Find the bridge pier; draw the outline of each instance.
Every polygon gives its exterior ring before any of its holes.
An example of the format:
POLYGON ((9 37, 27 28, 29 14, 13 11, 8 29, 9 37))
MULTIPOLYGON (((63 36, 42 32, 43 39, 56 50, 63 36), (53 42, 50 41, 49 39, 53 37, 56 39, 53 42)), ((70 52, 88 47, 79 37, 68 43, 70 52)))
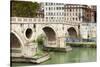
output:
POLYGON ((37 47, 38 47, 37 43, 31 43, 33 42, 26 44, 24 47, 23 52, 23 56, 26 57, 33 57, 37 52, 37 47))
POLYGON ((73 49, 69 46, 66 46, 65 38, 66 39, 65 37, 58 37, 57 36, 56 41, 50 41, 52 42, 48 41, 47 40, 46 45, 44 45, 44 50, 53 51, 64 51, 64 52, 72 50, 73 49))

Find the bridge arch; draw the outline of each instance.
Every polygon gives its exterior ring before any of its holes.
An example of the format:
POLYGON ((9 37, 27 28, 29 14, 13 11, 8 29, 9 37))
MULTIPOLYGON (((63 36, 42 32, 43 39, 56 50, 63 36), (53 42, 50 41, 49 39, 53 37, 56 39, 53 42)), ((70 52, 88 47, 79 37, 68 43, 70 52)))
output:
POLYGON ((48 26, 44 27, 42 29, 47 37, 48 41, 56 41, 56 33, 53 28, 52 28, 48 26))
MULTIPOLYGON (((22 39, 20 37, 16 32, 12 31, 10 33, 10 43, 11 49, 15 48, 14 51, 18 49, 18 51, 19 49, 22 54, 22 50, 24 46, 22 39)), ((13 50, 12 49, 12 51, 13 51, 13 50)))
POLYGON ((73 38, 77 38, 77 32, 75 28, 73 27, 71 27, 67 29, 69 37, 73 38))

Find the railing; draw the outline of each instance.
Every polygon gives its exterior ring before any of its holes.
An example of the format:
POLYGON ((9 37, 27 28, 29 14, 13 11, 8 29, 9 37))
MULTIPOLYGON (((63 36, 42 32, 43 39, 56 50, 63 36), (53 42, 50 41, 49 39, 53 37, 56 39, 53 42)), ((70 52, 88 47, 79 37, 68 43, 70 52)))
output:
POLYGON ((11 23, 29 23, 40 22, 44 22, 44 19, 40 18, 29 18, 17 17, 11 17, 11 23))
POLYGON ((70 22, 63 20, 49 20, 48 18, 48 20, 44 18, 30 18, 18 17, 11 17, 11 23, 59 23, 71 25, 78 25, 80 23, 78 22, 70 22))

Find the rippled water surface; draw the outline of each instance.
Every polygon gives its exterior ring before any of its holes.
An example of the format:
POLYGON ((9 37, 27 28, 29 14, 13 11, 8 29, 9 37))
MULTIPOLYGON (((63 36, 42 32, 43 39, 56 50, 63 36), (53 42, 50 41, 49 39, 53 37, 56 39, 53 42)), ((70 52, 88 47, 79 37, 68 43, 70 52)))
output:
MULTIPOLYGON (((88 62, 95 62, 96 60, 96 49, 94 48, 73 48, 73 50, 69 52, 49 52, 51 57, 52 58, 48 60, 38 65, 54 64, 58 64, 69 63, 75 63, 88 62)), ((33 64, 33 66, 38 64, 26 63, 12 63, 12 65, 13 67, 20 66, 32 66, 33 64)))

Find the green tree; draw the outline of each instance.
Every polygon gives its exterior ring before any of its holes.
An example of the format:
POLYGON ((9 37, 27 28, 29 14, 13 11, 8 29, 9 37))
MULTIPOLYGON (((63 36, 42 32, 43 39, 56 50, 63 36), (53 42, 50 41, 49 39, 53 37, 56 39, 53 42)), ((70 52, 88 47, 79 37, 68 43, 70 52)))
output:
POLYGON ((40 7, 39 3, 35 2, 31 2, 23 1, 11 1, 11 6, 10 4, 11 10, 11 17, 36 17, 37 13, 37 11, 38 11, 40 7))

